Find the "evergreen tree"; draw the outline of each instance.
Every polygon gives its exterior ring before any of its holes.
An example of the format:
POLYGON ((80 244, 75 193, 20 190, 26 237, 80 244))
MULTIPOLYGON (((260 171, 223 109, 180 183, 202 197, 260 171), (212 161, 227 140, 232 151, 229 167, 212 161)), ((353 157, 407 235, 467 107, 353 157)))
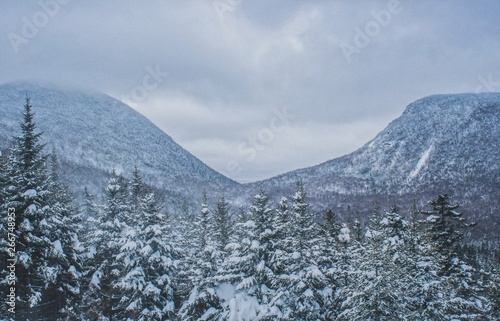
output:
POLYGON ((329 299, 332 291, 325 276, 318 266, 318 256, 323 252, 315 246, 321 243, 317 227, 314 223, 312 213, 308 210, 309 205, 306 201, 306 194, 302 182, 298 182, 291 209, 293 219, 293 223, 291 232, 292 240, 292 247, 290 253, 290 263, 286 270, 287 277, 285 286, 290 296, 285 299, 287 305, 290 309, 289 318, 299 320, 318 320, 324 317, 326 305, 325 301, 329 299))
POLYGON ((85 307, 90 310, 91 318, 105 317, 110 320, 113 320, 117 314, 121 313, 122 306, 120 305, 121 293, 115 288, 115 284, 119 278, 120 272, 124 269, 123 262, 118 260, 117 256, 124 245, 126 233, 131 230, 130 226, 126 223, 130 213, 130 208, 127 201, 127 186, 123 178, 118 176, 114 170, 105 191, 105 203, 103 208, 97 221, 97 229, 90 239, 87 247, 89 250, 88 263, 93 269, 88 287, 88 291, 83 299, 85 307))
POLYGON ((8 177, 7 181, 8 187, 3 207, 15 209, 15 227, 12 231, 15 237, 17 263, 16 268, 16 286, 17 294, 16 318, 20 320, 59 320, 69 318, 75 313, 73 308, 75 296, 79 293, 79 257, 76 249, 78 245, 78 221, 75 208, 71 203, 71 196, 58 180, 55 161, 50 177, 46 167, 47 155, 43 154, 43 145, 39 142, 42 134, 36 132, 36 125, 33 120, 34 116, 29 98, 27 96, 21 126, 21 135, 15 138, 15 145, 10 151, 7 168, 8 177))
POLYGON ((223 195, 218 199, 217 206, 213 217, 214 223, 214 236, 215 244, 219 252, 223 252, 225 247, 229 242, 229 236, 231 232, 230 223, 229 206, 223 195))
POLYGON ((500 320, 500 264, 497 263, 497 265, 490 274, 489 283, 487 287, 487 293, 491 301, 490 314, 490 318, 493 320, 500 320))
POLYGON ((7 166, 5 161, 3 157, 3 154, 0 150, 0 208, 1 206, 2 208, 6 201, 7 193, 7 185, 8 181, 7 166))
POLYGON ((180 309, 178 314, 182 320, 190 321, 199 320, 202 316, 206 319, 215 319, 219 314, 221 310, 221 304, 215 290, 216 283, 213 278, 222 257, 219 253, 216 243, 211 234, 215 227, 213 215, 209 208, 206 192, 203 191, 200 214, 196 225, 198 233, 198 249, 188 258, 190 262, 185 262, 189 275, 191 287, 189 297, 183 304, 180 309))
POLYGON ((117 318, 121 320, 136 320, 140 321, 151 320, 170 320, 174 314, 174 300, 173 279, 178 255, 171 243, 172 231, 168 229, 168 225, 163 214, 161 214, 162 205, 154 193, 148 193, 138 200, 139 215, 137 225, 127 227, 123 230, 120 250, 115 259, 122 268, 113 283, 113 288, 120 296, 119 302, 113 307, 117 312, 117 318))
POLYGON ((145 192, 145 187, 139 170, 137 166, 135 166, 130 183, 129 189, 130 205, 130 210, 132 215, 131 220, 133 223, 130 225, 135 225, 140 223, 141 207, 141 201, 143 196, 145 192))
POLYGON ((445 311, 450 316, 458 318, 462 315, 467 315, 471 318, 480 318, 485 312, 486 299, 481 296, 482 288, 477 279, 477 271, 471 266, 465 263, 457 250, 457 242, 463 238, 463 233, 462 229, 473 227, 476 223, 471 223, 466 220, 462 213, 455 211, 460 205, 451 205, 447 194, 439 194, 436 198, 430 201, 428 205, 432 206, 432 210, 420 212, 428 217, 423 223, 430 225, 427 231, 431 245, 430 250, 435 259, 439 269, 438 274, 441 278, 441 286, 446 290, 446 294, 444 298, 445 311))
POLYGON ((371 320, 375 321, 386 320, 398 320, 403 319, 406 312, 405 303, 400 301, 401 295, 397 282, 399 274, 395 264, 394 257, 387 248, 387 232, 386 225, 388 220, 382 216, 377 202, 374 209, 374 213, 370 219, 370 225, 366 234, 367 242, 365 250, 356 263, 355 268, 356 272, 353 278, 353 283, 349 285, 342 290, 341 297, 343 302, 341 308, 338 320, 371 320))
POLYGON ((87 219, 92 218, 94 221, 98 216, 98 207, 95 202, 95 196, 97 195, 90 193, 90 192, 87 187, 84 188, 84 192, 83 199, 84 197, 83 210, 83 216, 87 219))
POLYGON ((409 218, 404 236, 403 243, 400 247, 400 258, 398 264, 403 277, 399 281, 401 289, 404 289, 404 298, 407 309, 407 320, 447 320, 445 297, 446 293, 442 279, 438 276, 439 266, 437 258, 431 253, 431 244, 426 236, 421 233, 421 224, 418 219, 419 211, 414 200, 409 210, 409 218))
POLYGON ((271 260, 272 254, 272 233, 271 226, 273 211, 268 204, 268 196, 261 190, 253 199, 253 203, 250 209, 250 218, 247 222, 238 224, 236 238, 225 248, 229 250, 229 255, 223 263, 215 279, 218 283, 229 284, 234 287, 234 295, 225 307, 221 315, 222 320, 241 320, 246 319, 251 320, 257 318, 262 319, 270 317, 278 311, 268 311, 267 306, 273 296, 271 260))

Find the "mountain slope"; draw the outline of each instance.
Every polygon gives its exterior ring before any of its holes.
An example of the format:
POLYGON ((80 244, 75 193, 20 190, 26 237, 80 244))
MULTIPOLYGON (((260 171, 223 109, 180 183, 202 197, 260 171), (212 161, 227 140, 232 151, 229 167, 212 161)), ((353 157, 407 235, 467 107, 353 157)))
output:
POLYGON ((436 95, 421 99, 409 105, 401 116, 392 122, 372 140, 356 151, 348 155, 328 161, 319 165, 286 173, 261 182, 248 185, 251 190, 263 185, 269 191, 284 189, 291 190, 294 182, 301 179, 307 187, 313 203, 323 203, 323 207, 338 203, 355 204, 360 196, 370 196, 372 199, 392 195, 401 199, 419 197, 429 197, 439 192, 448 192, 465 205, 479 204, 489 213, 498 209, 500 197, 500 93, 485 93, 480 94, 436 95))
POLYGON ((103 188, 106 174, 113 168, 129 176, 136 164, 148 182, 158 187, 186 195, 203 188, 223 189, 237 184, 209 167, 185 150, 146 118, 121 102, 104 94, 64 89, 28 83, 11 83, 0 86, 0 117, 2 124, 0 128, 1 148, 5 149, 11 141, 12 134, 18 134, 22 108, 26 95, 30 96, 38 129, 44 132, 43 141, 47 143, 46 153, 50 153, 54 147, 63 165, 63 175, 76 193, 86 184, 95 189, 103 188))

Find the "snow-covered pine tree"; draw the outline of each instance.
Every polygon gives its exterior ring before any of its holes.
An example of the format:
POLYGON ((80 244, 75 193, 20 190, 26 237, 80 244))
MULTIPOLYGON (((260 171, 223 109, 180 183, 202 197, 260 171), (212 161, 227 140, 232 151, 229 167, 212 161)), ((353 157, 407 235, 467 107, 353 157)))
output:
POLYGON ((441 285, 447 292, 444 299, 448 315, 455 318, 461 318, 465 316, 470 319, 476 320, 480 320, 485 314, 486 299, 479 294, 483 291, 477 277, 477 273, 473 267, 467 264, 459 254, 457 250, 457 242, 463 238, 463 229, 473 227, 476 223, 467 222, 467 220, 462 213, 455 211, 460 205, 452 205, 447 194, 439 194, 436 198, 430 201, 428 205, 432 206, 432 210, 420 212, 428 217, 423 223, 430 225, 427 230, 431 244, 431 253, 436 259, 439 268, 438 273, 441 279, 441 285))
POLYGON ((82 206, 81 206, 83 210, 82 212, 84 219, 87 219, 91 218, 96 219, 98 215, 98 207, 96 203, 95 204, 95 199, 96 195, 90 192, 86 186, 84 189, 83 196, 84 202, 82 206))
POLYGON ((288 285, 289 285, 288 266, 292 263, 293 259, 291 255, 293 239, 291 236, 294 222, 289 206, 287 197, 282 197, 279 203, 272 221, 272 228, 274 232, 273 251, 270 258, 270 267, 273 272, 274 276, 271 280, 271 285, 275 292, 273 297, 268 304, 269 310, 276 311, 275 316, 275 320, 289 320, 291 316, 291 310, 287 303, 290 296, 288 285))
POLYGON ((212 278, 215 276, 217 269, 222 263, 226 255, 225 248, 229 241, 229 236, 231 232, 229 205, 224 196, 221 196, 218 201, 214 212, 209 209, 206 193, 203 191, 200 216, 195 223, 196 229, 190 229, 196 233, 190 236, 191 243, 195 246, 187 253, 186 259, 182 264, 186 267, 179 273, 181 286, 186 286, 189 280, 190 289, 188 291, 189 296, 184 301, 179 312, 183 320, 196 320, 200 317, 209 318, 214 318, 220 312, 220 301, 214 289, 217 282, 212 278))
POLYGON ((4 205, 6 200, 7 194, 7 184, 8 180, 7 169, 6 161, 4 159, 3 154, 0 150, 0 208, 4 205))
POLYGON ((59 319, 76 318, 79 313, 77 307, 80 294, 80 285, 82 277, 82 254, 85 248, 80 244, 79 236, 82 231, 82 223, 81 216, 73 201, 73 197, 70 191, 59 179, 59 169, 57 155, 53 152, 51 156, 51 167, 48 186, 48 215, 41 224, 52 242, 53 248, 46 251, 47 259, 43 267, 47 275, 52 277, 52 282, 46 286, 48 294, 42 298, 42 303, 55 306, 52 315, 57 315, 59 319))
POLYGON ((213 279, 218 267, 221 263, 222 257, 214 239, 213 231, 215 228, 215 224, 212 211, 209 208, 206 192, 204 191, 202 197, 200 213, 196 225, 198 234, 197 239, 198 248, 184 263, 186 271, 189 275, 190 283, 191 287, 188 299, 184 301, 178 313, 181 320, 192 321, 201 319, 206 320, 212 320, 216 319, 221 310, 220 300, 215 291, 215 283, 213 279))
POLYGON ((217 203, 216 209, 213 216, 214 226, 213 236, 217 250, 222 253, 225 247, 229 242, 229 236, 231 233, 230 217, 229 210, 229 205, 225 198, 225 196, 221 196, 217 203))
POLYGON ((90 319, 95 319, 104 317, 112 321, 119 312, 121 294, 114 286, 119 277, 120 273, 123 269, 123 263, 117 260, 117 256, 125 242, 125 233, 130 230, 130 226, 126 223, 130 214, 130 208, 127 201, 128 191, 123 177, 118 176, 113 169, 112 175, 108 182, 105 192, 105 203, 97 220, 97 226, 96 230, 89 240, 87 246, 89 252, 88 259, 86 264, 93 267, 91 274, 88 287, 88 291, 84 294, 83 302, 83 306, 87 309, 90 319))
POLYGON ((352 225, 352 235, 354 240, 359 244, 363 243, 364 238, 363 231, 364 228, 362 222, 361 223, 360 213, 357 209, 355 217, 354 222, 352 225))
POLYGON ((355 266, 355 273, 353 277, 353 282, 342 290, 340 296, 342 303, 341 309, 337 320, 371 320, 375 321, 386 320, 399 320, 403 318, 405 314, 405 306, 400 302, 401 294, 397 282, 399 274, 394 261, 387 248, 387 232, 384 225, 385 220, 382 216, 378 203, 375 202, 374 212, 370 219, 370 224, 365 237, 367 241, 364 253, 358 259, 355 266))
POLYGON ((429 225, 428 231, 429 236, 437 251, 442 254, 442 265, 443 269, 440 272, 441 275, 448 275, 452 267, 452 259, 457 256, 456 250, 457 242, 463 238, 463 234, 462 229, 472 227, 477 224, 474 222, 467 222, 462 213, 455 211, 459 206, 458 204, 450 205, 448 194, 438 194, 436 198, 430 201, 429 204, 433 209, 429 211, 421 211, 422 214, 427 216, 426 220, 422 222, 429 225))
POLYGON ((336 213, 333 210, 329 209, 325 212, 324 218, 324 222, 321 226, 327 233, 331 238, 333 240, 334 240, 338 237, 341 227, 342 229, 342 224, 339 223, 338 220, 336 213))
POLYGON ((78 260, 73 241, 77 243, 76 228, 73 220, 74 210, 68 197, 62 202, 54 181, 49 178, 46 165, 47 155, 43 154, 43 145, 39 143, 42 133, 37 133, 30 100, 27 96, 21 126, 21 135, 15 138, 15 143, 10 152, 7 167, 7 193, 3 207, 15 209, 15 226, 11 232, 17 236, 15 240, 17 261, 16 268, 17 281, 16 286, 17 294, 16 318, 23 320, 31 319, 44 320, 56 320, 72 317, 72 297, 78 293, 78 260), (72 233, 67 229, 73 229, 72 233))
POLYGON ((487 293, 490 299, 490 303, 491 305, 489 313, 491 320, 500 320, 500 262, 497 262, 496 266, 490 274, 489 280, 487 288, 487 293))
POLYGON ((130 221, 134 223, 129 225, 135 225, 140 223, 141 207, 141 202, 142 198, 145 193, 145 188, 139 168, 135 165, 132 175, 129 186, 129 199, 131 215, 130 221))
POLYGON ((448 320, 445 307, 446 303, 443 299, 446 292, 439 276, 438 277, 439 266, 436 259, 432 254, 429 239, 422 234, 421 228, 421 224, 418 219, 420 212, 414 200, 409 210, 409 220, 405 223, 406 227, 403 236, 403 242, 398 249, 398 265, 401 277, 398 281, 403 292, 402 298, 404 301, 407 320, 448 320))
POLYGON ((293 219, 293 223, 291 232, 292 240, 292 247, 290 253, 291 259, 286 271, 287 277, 286 284, 287 291, 290 295, 286 300, 286 305, 291 308, 290 318, 294 320, 316 320, 324 318, 326 306, 325 301, 331 297, 332 291, 325 276, 318 265, 318 260, 321 260, 320 256, 324 254, 319 245, 322 244, 317 227, 313 220, 313 216, 309 209, 309 205, 306 201, 306 193, 302 182, 298 182, 296 191, 293 197, 293 202, 291 208, 291 212, 293 219))
POLYGON ((253 203, 250 209, 250 218, 247 222, 238 224, 236 236, 225 248, 230 252, 214 279, 225 286, 234 287, 234 294, 227 304, 223 306, 223 311, 221 315, 221 320, 252 320, 256 319, 263 320, 278 312, 274 310, 269 311, 266 305, 273 296, 272 283, 273 277, 270 262, 272 255, 271 247, 272 231, 271 226, 273 211, 268 204, 268 196, 261 190, 253 199, 253 203))
MULTIPOLYGON (((150 192, 140 196, 138 200, 132 199, 131 203, 137 200, 137 225, 125 227, 122 233, 121 247, 116 257, 117 264, 122 267, 113 283, 113 288, 120 294, 120 299, 113 308, 117 311, 116 317, 120 320, 135 320, 139 321, 154 320, 171 320, 174 314, 174 300, 173 277, 177 263, 178 253, 172 245, 172 230, 169 229, 169 225, 161 211, 163 206, 158 200, 155 193, 150 192)), ((134 182, 141 179, 137 172, 134 176, 134 182)), ((137 197, 132 192, 131 197, 137 197)))

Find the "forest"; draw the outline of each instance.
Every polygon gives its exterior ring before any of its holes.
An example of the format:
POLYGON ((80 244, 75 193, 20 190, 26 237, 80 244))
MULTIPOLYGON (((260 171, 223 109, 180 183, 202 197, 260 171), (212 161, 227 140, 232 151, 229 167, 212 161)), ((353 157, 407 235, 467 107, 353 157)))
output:
POLYGON ((326 211, 319 217, 310 210, 305 186, 299 180, 294 195, 285 195, 274 204, 262 188, 256 195, 248 195, 250 207, 233 210, 224 195, 210 195, 205 191, 195 212, 187 210, 172 214, 166 209, 164 197, 160 191, 144 182, 139 167, 132 173, 113 172, 101 195, 95 195, 82 186, 82 191, 70 191, 61 181, 56 152, 48 153, 37 130, 31 101, 27 97, 18 133, 13 133, 15 143, 0 159, 0 209, 1 213, 0 244, 2 303, 0 318, 22 320, 226 320, 230 321, 275 320, 500 320, 500 261, 498 240, 466 237, 475 225, 459 209, 458 200, 453 200, 444 191, 430 200, 425 208, 419 208, 416 203, 395 205, 387 209, 381 208, 375 199, 368 221, 353 217, 341 222, 333 211, 326 211), (83 202, 79 202, 74 195, 83 191, 83 202), (210 205, 209 198, 217 199, 210 205))

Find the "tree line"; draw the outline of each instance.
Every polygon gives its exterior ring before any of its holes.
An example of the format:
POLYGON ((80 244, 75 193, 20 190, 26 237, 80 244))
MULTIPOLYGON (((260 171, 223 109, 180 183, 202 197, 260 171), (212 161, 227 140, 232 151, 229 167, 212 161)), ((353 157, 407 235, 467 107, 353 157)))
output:
MULTIPOLYGON (((32 107, 27 97, 20 129, 14 145, 0 163, 1 245, 1 261, 4 265, 10 255, 8 233, 15 234, 15 256, 17 260, 15 272, 15 317, 9 310, 9 300, 3 300, 0 317, 21 320, 341 320, 492 320, 500 318, 500 266, 498 260, 484 268, 463 242, 464 231, 473 227, 446 194, 440 194, 430 201, 428 209, 419 209, 415 202, 403 211, 396 206, 384 211, 375 201, 368 223, 364 224, 357 218, 350 223, 340 222, 332 211, 327 211, 321 221, 316 220, 307 202, 307 193, 302 183, 298 181, 295 193, 273 205, 264 189, 255 194, 249 207, 232 214, 228 201, 222 195, 213 206, 204 192, 196 214, 169 214, 159 193, 142 181, 140 170, 136 168, 129 179, 113 171, 98 205, 97 196, 84 189, 84 203, 77 206, 70 190, 60 181, 57 154, 46 155, 36 128, 32 107), (9 208, 15 211, 15 226, 7 225, 9 208)), ((10 292, 11 271, 1 267, 2 293, 10 292)))

